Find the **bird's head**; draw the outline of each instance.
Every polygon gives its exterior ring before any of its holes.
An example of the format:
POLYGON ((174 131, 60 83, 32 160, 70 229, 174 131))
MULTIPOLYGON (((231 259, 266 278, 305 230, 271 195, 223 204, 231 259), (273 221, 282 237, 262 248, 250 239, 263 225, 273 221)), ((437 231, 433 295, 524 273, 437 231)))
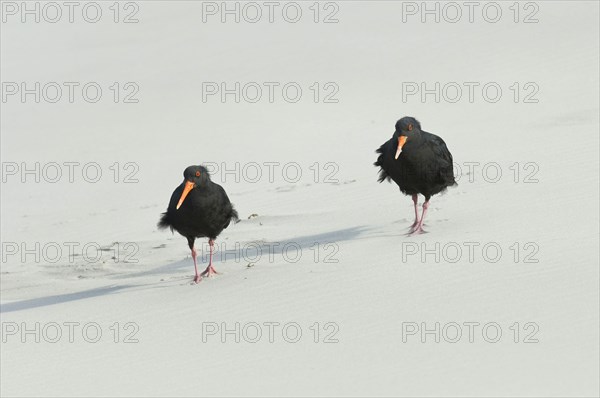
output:
POLYGON ((201 188, 210 180, 210 176, 208 171, 205 167, 197 165, 199 166, 190 166, 185 169, 183 174, 184 178, 184 188, 176 208, 178 210, 192 189, 201 188))
POLYGON ((396 149, 395 159, 397 159, 402 151, 402 149, 406 142, 408 140, 412 137, 419 134, 421 130, 421 127, 419 121, 412 117, 404 117, 396 122, 395 129, 394 137, 398 142, 397 151, 396 149))

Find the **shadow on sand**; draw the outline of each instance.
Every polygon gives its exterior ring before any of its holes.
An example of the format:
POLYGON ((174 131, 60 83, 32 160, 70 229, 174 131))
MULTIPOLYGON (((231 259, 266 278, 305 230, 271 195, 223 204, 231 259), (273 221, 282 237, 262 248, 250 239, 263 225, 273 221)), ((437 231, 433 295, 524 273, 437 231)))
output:
MULTIPOLYGON (((233 261, 237 263, 247 262, 251 259, 270 258, 274 263, 285 262, 284 255, 294 258, 294 252, 303 251, 310 251, 311 257, 316 245, 323 247, 328 244, 334 244, 355 239, 366 231, 367 227, 354 227, 320 234, 303 236, 278 242, 260 241, 255 241, 243 243, 221 244, 213 259, 215 263, 225 263, 233 261)), ((12 312, 53 305, 118 293, 126 288, 140 287, 134 284, 115 286, 108 286, 72 293, 42 297, 0 304, 0 313, 12 312)), ((145 276, 173 274, 175 270, 184 269, 193 270, 193 264, 190 258, 184 260, 139 272, 114 275, 109 278, 116 279, 126 279, 145 276)), ((208 244, 203 245, 198 251, 199 270, 208 260, 208 244)), ((181 244, 185 246, 185 239, 181 238, 181 244)))
MULTIPOLYGON (((318 234, 298 237, 281 241, 253 241, 241 243, 239 242, 217 241, 213 258, 213 264, 236 262, 236 264, 254 262, 266 259, 274 263, 285 262, 284 256, 293 259, 299 252, 307 256, 312 254, 318 244, 323 254, 332 253, 333 249, 328 250, 325 246, 355 239, 361 236, 368 228, 360 226, 318 234)), ((144 271, 113 276, 114 279, 126 279, 132 277, 138 277, 154 275, 164 275, 173 274, 176 270, 189 269, 193 274, 193 263, 190 257, 182 260, 144 271)), ((200 238, 197 242, 196 247, 198 254, 197 260, 199 270, 203 270, 209 260, 209 247, 206 239, 200 238)), ((182 236, 181 245, 186 246, 186 241, 182 236)))
POLYGON ((5 303, 0 305, 0 313, 4 313, 24 310, 63 303, 73 301, 96 297, 114 293, 121 290, 132 286, 125 285, 121 286, 110 286, 72 293, 42 297, 38 298, 5 303))

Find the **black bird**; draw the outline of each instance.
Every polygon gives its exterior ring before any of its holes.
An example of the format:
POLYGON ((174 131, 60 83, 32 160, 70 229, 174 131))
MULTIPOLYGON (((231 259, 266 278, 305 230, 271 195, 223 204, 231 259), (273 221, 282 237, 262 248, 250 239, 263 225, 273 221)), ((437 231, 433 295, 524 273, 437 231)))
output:
POLYGON ((202 166, 188 166, 184 172, 184 180, 181 185, 176 188, 172 195, 166 212, 162 214, 158 223, 159 229, 170 227, 171 231, 175 230, 187 238, 189 247, 191 251, 195 269, 194 283, 199 283, 204 275, 218 274, 212 265, 212 261, 214 241, 223 230, 229 226, 231 220, 238 221, 238 216, 225 191, 221 186, 211 181, 208 170, 202 166), (208 237, 210 248, 210 261, 205 271, 199 274, 196 259, 196 251, 194 247, 195 238, 208 237))
POLYGON ((419 121, 412 117, 404 117, 396 122, 394 135, 376 151, 380 155, 374 165, 381 167, 378 182, 393 180, 404 194, 412 196, 415 212, 415 220, 408 234, 423 233, 423 223, 429 204, 430 197, 444 191, 448 187, 456 185, 453 169, 453 158, 445 143, 440 137, 422 130, 419 121), (419 220, 417 206, 419 193, 425 197, 421 218, 419 220))

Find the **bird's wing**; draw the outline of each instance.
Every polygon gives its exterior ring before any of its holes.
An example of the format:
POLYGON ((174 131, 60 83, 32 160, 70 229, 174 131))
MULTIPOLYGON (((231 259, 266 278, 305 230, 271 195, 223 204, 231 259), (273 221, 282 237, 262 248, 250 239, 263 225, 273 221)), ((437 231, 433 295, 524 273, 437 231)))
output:
POLYGON ((221 197, 222 202, 224 203, 226 208, 229 212, 227 221, 225 226, 223 227, 226 228, 229 224, 231 219, 233 219, 235 223, 236 222, 240 220, 238 214, 233 205, 230 201, 227 194, 223 187, 217 184, 216 185, 219 189, 221 197))
POLYGON ((432 151, 435 155, 440 164, 440 177, 445 181, 450 184, 454 182, 453 163, 453 159, 452 155, 448 149, 443 139, 438 136, 431 134, 431 138, 428 142, 432 151))
POLYGON ((442 159, 451 165, 453 162, 453 158, 444 141, 439 136, 435 136, 431 142, 431 147, 435 154, 439 159, 442 159))

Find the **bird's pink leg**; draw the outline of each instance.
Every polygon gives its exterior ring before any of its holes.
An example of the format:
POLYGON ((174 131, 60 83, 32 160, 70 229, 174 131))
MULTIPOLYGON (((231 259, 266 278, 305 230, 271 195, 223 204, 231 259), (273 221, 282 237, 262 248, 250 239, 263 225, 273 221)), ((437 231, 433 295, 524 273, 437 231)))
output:
POLYGON ((414 204, 415 217, 415 221, 414 222, 410 228, 413 229, 419 224, 418 210, 417 206, 418 202, 418 194, 415 194, 411 196, 414 204))
POLYGON ((210 257, 209 264, 206 269, 201 275, 202 276, 209 276, 209 277, 213 275, 219 274, 214 268, 212 265, 213 250, 214 242, 211 238, 209 241, 210 249, 210 257))
POLYGON ((194 247, 191 250, 192 254, 193 262, 194 260, 195 274, 194 283, 196 283, 196 284, 200 282, 202 278, 200 274, 198 272, 197 263, 196 256, 197 258, 197 253, 194 247))
POLYGON ((429 206, 429 202, 428 200, 424 202, 423 206, 423 210, 420 221, 418 223, 415 227, 410 233, 411 235, 416 233, 417 234, 421 234, 427 232, 422 229, 424 219, 428 208, 429 206))

